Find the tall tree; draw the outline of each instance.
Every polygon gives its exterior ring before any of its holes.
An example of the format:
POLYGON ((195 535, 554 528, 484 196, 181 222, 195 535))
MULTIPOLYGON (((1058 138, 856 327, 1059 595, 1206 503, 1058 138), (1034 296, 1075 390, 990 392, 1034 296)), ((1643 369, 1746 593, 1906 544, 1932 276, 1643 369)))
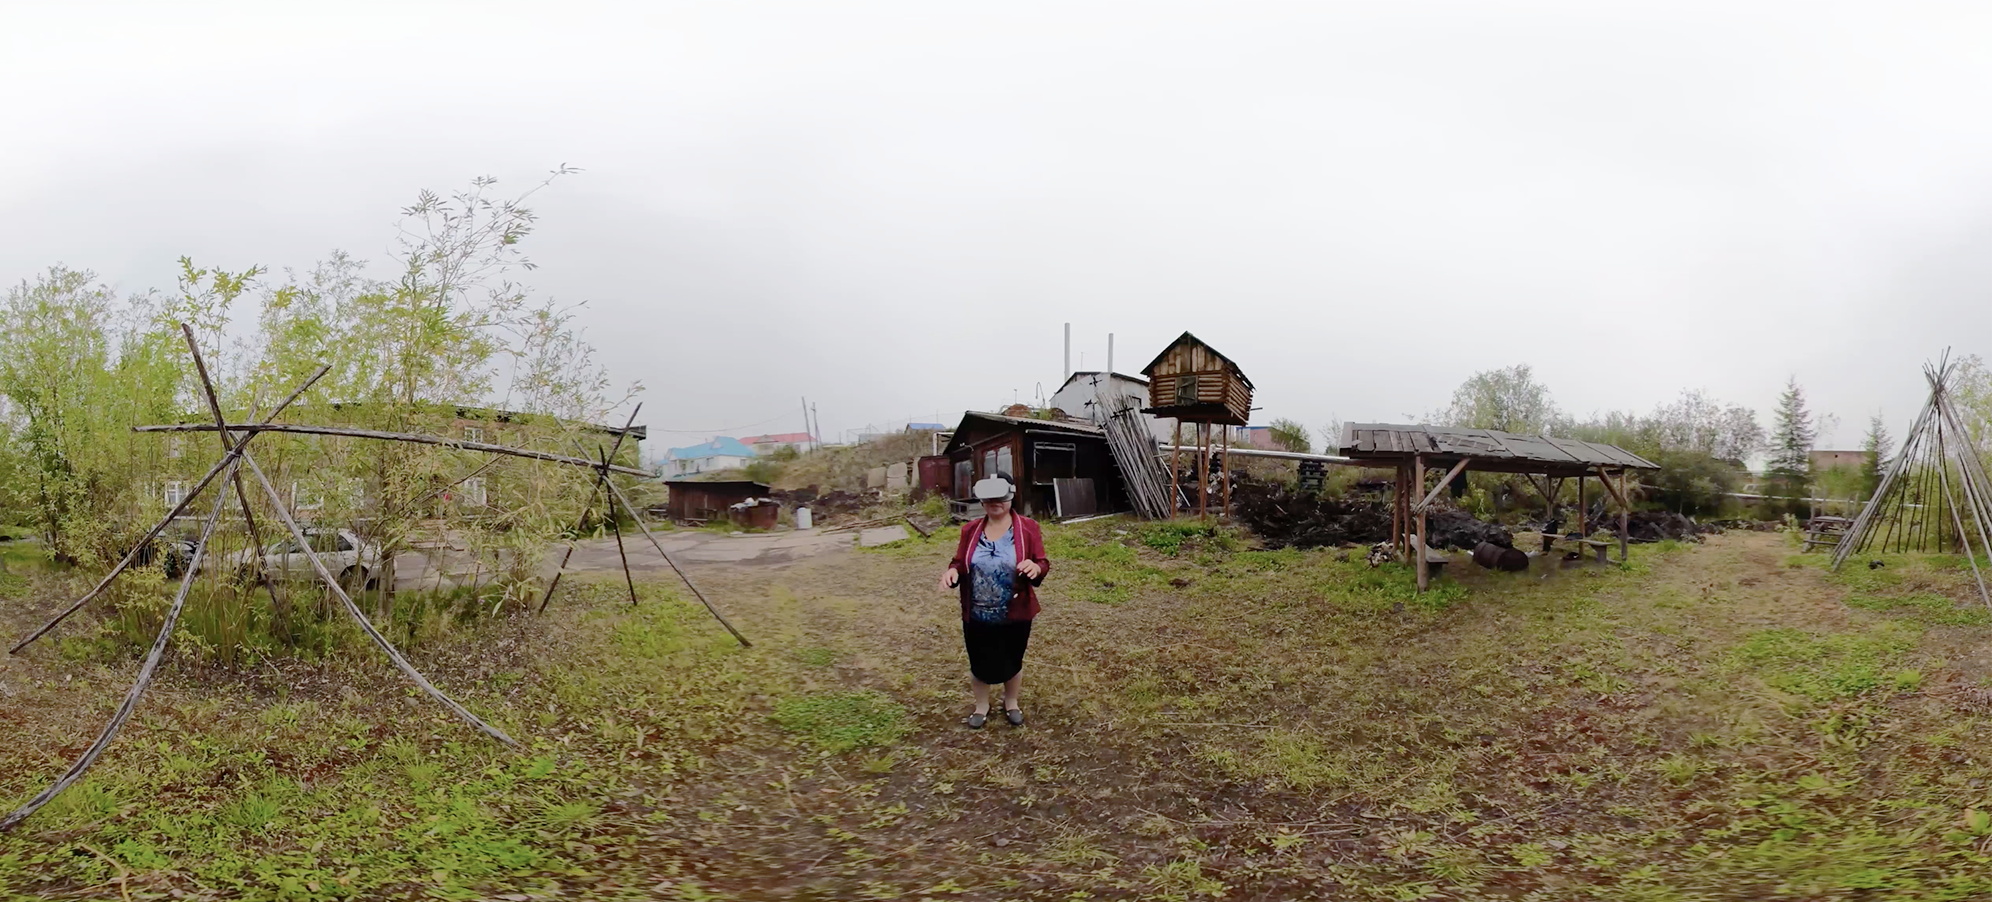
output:
POLYGON ((1812 477, 1810 456, 1816 439, 1816 426, 1806 405, 1803 392, 1794 376, 1789 379, 1773 418, 1773 425, 1769 448, 1766 494, 1783 500, 1780 506, 1787 512, 1798 513, 1805 509, 1803 498, 1808 497, 1812 477))
POLYGON ((1865 437, 1863 449, 1866 455, 1863 461, 1861 471, 1863 498, 1871 498, 1879 486, 1882 476, 1882 462, 1891 452, 1892 440, 1887 431, 1882 417, 1878 414, 1871 417, 1869 429, 1865 437))
POLYGON ((1273 444, 1286 451, 1300 453, 1312 453, 1312 444, 1306 427, 1292 419, 1276 419, 1270 425, 1269 430, 1273 444))
POLYGON ((1457 427, 1480 428, 1522 433, 1550 432, 1563 423, 1563 415, 1556 406, 1547 387, 1536 381, 1529 365, 1521 365, 1476 373, 1458 387, 1448 408, 1436 416, 1443 424, 1457 427))

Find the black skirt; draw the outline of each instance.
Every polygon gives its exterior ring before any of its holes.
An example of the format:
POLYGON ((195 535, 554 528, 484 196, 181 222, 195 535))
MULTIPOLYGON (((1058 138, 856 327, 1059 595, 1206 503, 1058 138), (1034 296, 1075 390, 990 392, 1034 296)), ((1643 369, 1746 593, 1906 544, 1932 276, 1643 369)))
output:
POLYGON ((965 620, 963 624, 964 643, 969 657, 973 679, 977 682, 990 685, 1005 683, 1019 673, 1030 637, 1032 622, 1028 620, 993 623, 965 620))

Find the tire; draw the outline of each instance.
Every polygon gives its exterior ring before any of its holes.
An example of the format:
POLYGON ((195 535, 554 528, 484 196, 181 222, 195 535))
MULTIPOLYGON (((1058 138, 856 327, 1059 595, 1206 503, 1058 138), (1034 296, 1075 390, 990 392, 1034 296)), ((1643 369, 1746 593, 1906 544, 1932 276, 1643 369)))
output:
POLYGON ((369 581, 369 575, 363 567, 356 565, 347 568, 339 574, 338 580, 340 587, 350 593, 369 581))

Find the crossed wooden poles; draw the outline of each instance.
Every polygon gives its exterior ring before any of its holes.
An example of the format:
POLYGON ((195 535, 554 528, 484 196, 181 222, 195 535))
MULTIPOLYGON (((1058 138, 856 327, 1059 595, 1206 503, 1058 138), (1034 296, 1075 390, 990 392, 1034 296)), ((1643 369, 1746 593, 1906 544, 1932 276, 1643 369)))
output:
MULTIPOLYGON (((628 512, 648 540, 720 624, 745 647, 751 643, 720 614, 663 549, 634 506, 608 476, 613 472, 647 476, 646 472, 612 464, 613 450, 595 461, 478 442, 461 442, 430 436, 330 427, 294 426, 272 422, 331 369, 323 366, 259 421, 243 424, 226 424, 215 389, 191 329, 182 324, 214 425, 137 426, 135 431, 160 432, 213 431, 218 433, 225 454, 145 536, 84 596, 10 649, 16 654, 102 594, 200 494, 220 478, 231 483, 257 554, 264 546, 240 475, 244 464, 266 494, 276 514, 316 573, 366 635, 412 683, 467 723, 515 750, 520 745, 501 729, 481 719, 435 687, 373 625, 324 564, 265 473, 248 452, 248 443, 263 431, 345 436, 440 445, 581 466, 598 472, 588 505, 592 509, 594 494, 607 487, 613 523, 616 504, 628 512)), ((153 679, 225 506, 228 495, 218 492, 159 631, 121 705, 96 739, 59 779, 16 810, 0 818, 0 832, 13 828, 81 778, 115 739, 153 679)), ((284 604, 266 573, 261 582, 278 608, 284 604)), ((560 580, 557 572, 538 610, 544 610, 560 580)), ((625 554, 622 559, 632 603, 637 601, 625 554)), ((573 550, 571 543, 561 563, 562 572, 573 550)), ((615 443, 618 451, 628 425, 615 443)), ((616 536, 621 553, 620 526, 616 536)))

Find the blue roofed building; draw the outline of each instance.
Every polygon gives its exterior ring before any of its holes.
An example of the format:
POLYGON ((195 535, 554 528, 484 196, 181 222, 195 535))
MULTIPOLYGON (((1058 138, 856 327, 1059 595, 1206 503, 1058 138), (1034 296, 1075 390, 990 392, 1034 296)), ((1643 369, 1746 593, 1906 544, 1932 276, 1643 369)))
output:
POLYGON ((757 456, 754 450, 737 439, 729 437, 717 437, 708 442, 688 447, 669 449, 661 466, 660 476, 667 479, 744 467, 757 456))

